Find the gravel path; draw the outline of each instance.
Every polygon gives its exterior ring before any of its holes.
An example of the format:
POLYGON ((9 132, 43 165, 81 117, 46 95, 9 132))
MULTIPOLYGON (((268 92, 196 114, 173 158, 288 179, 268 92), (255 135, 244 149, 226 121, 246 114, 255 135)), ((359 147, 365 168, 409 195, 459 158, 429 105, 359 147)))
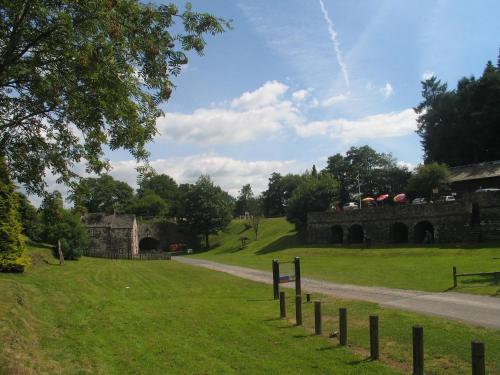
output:
MULTIPOLYGON (((302 278, 302 289, 307 292, 318 293, 349 299, 366 301, 378 303, 383 306, 439 316, 472 324, 485 327, 500 329, 500 298, 464 294, 452 292, 440 293, 394 289, 379 287, 368 287, 336 283, 306 278, 302 278)), ((205 260, 186 257, 173 257, 173 259, 182 263, 203 267, 213 270, 227 273, 239 277, 272 285, 272 273, 244 267, 223 264, 205 260)), ((287 288, 294 288, 294 283, 280 285, 287 288)))

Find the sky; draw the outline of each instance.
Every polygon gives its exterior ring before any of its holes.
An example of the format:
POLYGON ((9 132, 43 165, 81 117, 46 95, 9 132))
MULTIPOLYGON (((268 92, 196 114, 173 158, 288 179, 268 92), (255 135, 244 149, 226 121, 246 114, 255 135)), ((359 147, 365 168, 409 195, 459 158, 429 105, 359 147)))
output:
MULTIPOLYGON (((435 75, 453 88, 461 77, 481 74, 488 60, 496 61, 500 45, 500 2, 496 0, 406 0, 210 0, 192 0, 193 9, 232 20, 233 29, 214 37, 208 36, 204 57, 189 53, 189 62, 175 81, 176 88, 170 100, 161 106, 165 114, 156 121, 159 133, 149 147, 151 164, 158 173, 168 174, 179 183, 194 182, 200 174, 209 174, 217 184, 236 197, 243 184, 250 183, 255 194, 265 191, 270 173, 301 173, 315 165, 321 171, 329 156, 347 151, 351 146, 369 145, 379 152, 389 152, 404 165, 413 167, 422 161, 422 151, 416 129, 416 117, 412 109, 421 101, 421 80, 435 75)), ((113 167, 111 175, 136 187, 136 163, 124 150, 106 153, 113 167)), ((49 190, 66 191, 49 177, 49 190)), ((183 8, 184 1, 173 1, 183 8)))

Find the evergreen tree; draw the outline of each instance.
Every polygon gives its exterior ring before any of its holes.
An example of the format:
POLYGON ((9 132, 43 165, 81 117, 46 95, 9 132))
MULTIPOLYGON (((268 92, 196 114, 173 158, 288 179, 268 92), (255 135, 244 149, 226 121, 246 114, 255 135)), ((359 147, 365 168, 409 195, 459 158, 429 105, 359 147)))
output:
POLYGON ((15 191, 15 187, 10 178, 8 169, 3 158, 0 157, 0 272, 23 272, 25 268, 29 263, 28 258, 24 256, 24 252, 25 248, 23 239, 21 234, 22 230, 22 226, 20 221, 18 209, 18 197, 15 191))
POLYGON ((486 65, 482 75, 479 79, 472 77, 464 77, 459 81, 455 90, 448 90, 447 85, 442 83, 434 77, 422 83, 423 90, 422 92, 423 100, 416 108, 418 127, 417 132, 420 136, 424 151, 424 159, 426 163, 434 161, 453 166, 496 160, 500 160, 500 149, 497 144, 500 137, 500 69, 496 67, 489 61, 486 65))

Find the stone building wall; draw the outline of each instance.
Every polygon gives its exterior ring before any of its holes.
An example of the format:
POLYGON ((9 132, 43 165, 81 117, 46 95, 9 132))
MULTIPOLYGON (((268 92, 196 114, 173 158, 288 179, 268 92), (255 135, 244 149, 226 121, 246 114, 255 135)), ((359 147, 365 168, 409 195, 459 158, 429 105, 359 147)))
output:
POLYGON ((361 210, 316 212, 308 214, 308 238, 311 243, 340 243, 345 244, 360 243, 368 239, 372 243, 421 243, 426 242, 449 243, 480 240, 493 240, 500 239, 500 193, 476 193, 466 199, 455 202, 448 202, 419 205, 404 205, 366 208, 361 210))

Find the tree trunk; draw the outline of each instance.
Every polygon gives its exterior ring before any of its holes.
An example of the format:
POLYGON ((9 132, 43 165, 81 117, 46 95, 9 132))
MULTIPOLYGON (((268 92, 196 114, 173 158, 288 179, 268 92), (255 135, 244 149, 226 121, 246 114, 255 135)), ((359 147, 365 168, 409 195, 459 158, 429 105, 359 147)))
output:
POLYGON ((64 264, 64 257, 61 248, 61 243, 59 239, 57 242, 57 247, 59 258, 60 265, 63 266, 64 264))
POLYGON ((207 233, 205 234, 206 246, 207 251, 209 248, 209 233, 207 233))

